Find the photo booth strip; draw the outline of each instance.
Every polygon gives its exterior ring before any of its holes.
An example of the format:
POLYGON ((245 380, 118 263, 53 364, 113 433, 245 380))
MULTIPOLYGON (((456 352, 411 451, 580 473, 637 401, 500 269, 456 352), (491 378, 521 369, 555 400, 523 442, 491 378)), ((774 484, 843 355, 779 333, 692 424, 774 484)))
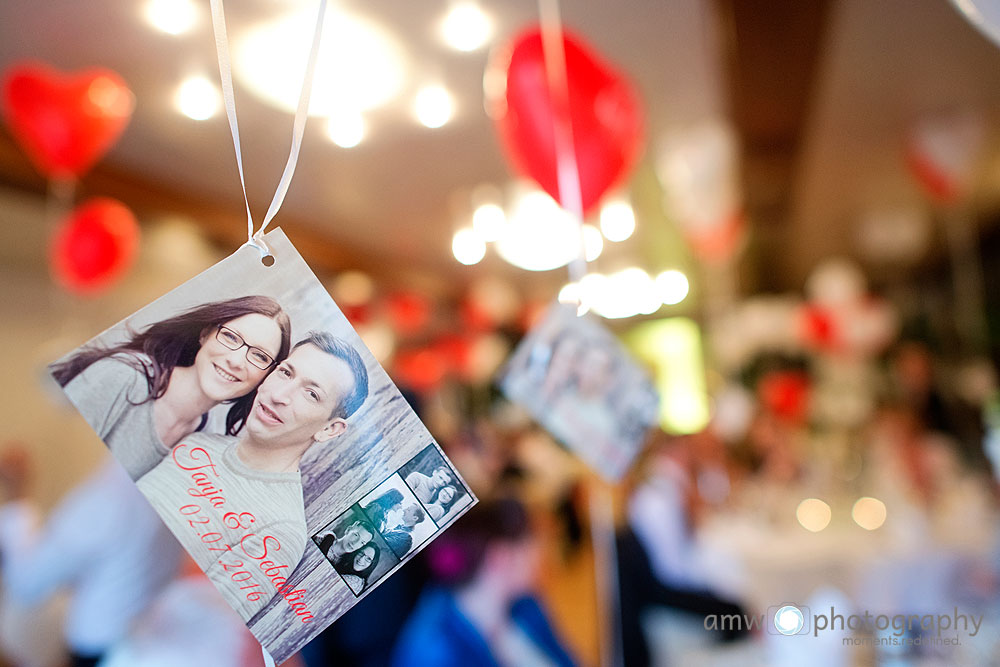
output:
MULTIPOLYGON (((405 552, 400 554, 395 551, 380 531, 371 512, 366 512, 361 501, 354 504, 312 537, 313 542, 347 587, 359 598, 381 579, 392 574, 472 506, 476 500, 453 467, 436 444, 431 444, 391 475, 377 485, 365 496, 365 500, 374 499, 388 483, 398 479, 401 483, 392 487, 402 488, 409 492, 409 498, 403 495, 403 503, 411 499, 420 505, 425 514, 424 523, 429 523, 434 529, 421 538, 419 542, 415 540, 405 552), (372 541, 378 545, 380 563, 385 556, 393 559, 391 567, 369 579, 363 589, 355 591, 324 551, 324 541, 330 534, 339 535, 338 529, 342 530, 355 521, 361 521, 372 534, 372 541), (437 519, 432 518, 427 504, 420 500, 411 486, 405 482, 404 475, 415 472, 422 473, 440 467, 447 468, 451 477, 450 484, 459 486, 461 490, 450 503, 446 512, 437 519)), ((364 546, 351 552, 356 553, 364 546)))

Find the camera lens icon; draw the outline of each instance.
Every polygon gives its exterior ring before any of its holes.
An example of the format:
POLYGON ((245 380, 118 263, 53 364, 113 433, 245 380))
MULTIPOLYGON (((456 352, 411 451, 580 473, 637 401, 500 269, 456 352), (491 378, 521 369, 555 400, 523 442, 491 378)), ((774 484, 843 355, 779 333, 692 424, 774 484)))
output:
POLYGON ((794 605, 785 605, 778 609, 774 615, 774 625, 776 630, 780 633, 788 636, 798 634, 803 628, 805 621, 805 617, 802 611, 794 605))

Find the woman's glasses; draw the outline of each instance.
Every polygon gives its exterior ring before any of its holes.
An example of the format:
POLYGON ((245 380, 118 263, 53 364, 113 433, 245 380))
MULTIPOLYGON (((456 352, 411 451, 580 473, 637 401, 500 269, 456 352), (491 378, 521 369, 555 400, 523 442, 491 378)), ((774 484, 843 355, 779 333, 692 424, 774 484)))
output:
POLYGON ((246 357, 249 362, 256 367, 262 370, 267 370, 276 362, 271 356, 261 349, 250 345, 246 343, 240 334, 220 324, 215 338, 226 347, 232 350, 238 350, 243 347, 247 347, 246 357))

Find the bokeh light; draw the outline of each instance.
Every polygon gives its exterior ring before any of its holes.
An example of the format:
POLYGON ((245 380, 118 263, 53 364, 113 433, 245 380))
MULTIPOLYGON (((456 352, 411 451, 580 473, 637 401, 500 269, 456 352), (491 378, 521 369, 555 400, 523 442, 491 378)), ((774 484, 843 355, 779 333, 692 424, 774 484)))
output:
POLYGON ((193 76, 184 80, 179 87, 175 95, 175 106, 184 115, 194 120, 206 120, 213 117, 219 110, 222 104, 221 94, 215 84, 202 76, 193 76))
POLYGON ((802 501, 798 506, 796 510, 796 517, 799 523, 806 529, 812 532, 819 532, 825 529, 830 523, 832 516, 832 511, 829 505, 824 501, 814 498, 809 498, 802 501))
POLYGON ((887 515, 886 505, 882 501, 872 497, 861 497, 855 503, 852 509, 852 517, 857 524, 868 531, 879 529, 885 522, 887 515))
POLYGON ((472 229, 468 228, 464 228, 457 231, 453 237, 452 246, 453 255, 461 263, 467 265, 473 265, 482 260, 485 255, 486 249, 486 245, 482 238, 472 229))

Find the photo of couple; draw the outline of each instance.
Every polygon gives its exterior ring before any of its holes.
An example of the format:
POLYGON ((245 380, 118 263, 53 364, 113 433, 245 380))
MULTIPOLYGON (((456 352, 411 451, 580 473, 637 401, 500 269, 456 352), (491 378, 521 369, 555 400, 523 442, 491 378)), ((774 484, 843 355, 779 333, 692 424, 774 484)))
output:
POLYGON ((527 410, 538 422, 595 470, 612 481, 619 480, 643 445, 647 430, 657 422, 659 397, 646 371, 635 362, 614 335, 589 316, 578 316, 574 306, 556 303, 522 341, 498 376, 498 385, 507 397, 527 410))
MULTIPOLYGON (((381 537, 355 558, 362 586, 348 598, 337 576, 305 558, 309 537, 372 492, 366 480, 387 478, 424 449, 430 435, 282 232, 275 230, 266 236, 277 263, 265 268, 256 249, 244 248, 51 365, 49 370, 71 401, 132 478, 174 534, 279 663, 348 608, 357 593, 401 561, 418 542, 403 550, 401 526, 417 517, 387 506, 381 526, 392 519, 391 546, 381 537), (388 431, 379 430, 382 422, 396 425, 388 431), (311 577, 311 588, 299 583, 311 577)), ((347 552, 344 540, 358 540, 357 528, 327 550, 347 552)), ((459 477, 439 453, 452 481, 459 477)))
POLYGON ((388 544, 384 535, 372 524, 355 504, 326 530, 313 538, 320 550, 354 594, 359 595, 370 585, 375 583, 380 577, 400 562, 388 544))
POLYGON ((318 548, 355 594, 359 595, 408 554, 425 542, 473 503, 473 498, 437 447, 432 443, 339 517, 312 538, 318 548))

